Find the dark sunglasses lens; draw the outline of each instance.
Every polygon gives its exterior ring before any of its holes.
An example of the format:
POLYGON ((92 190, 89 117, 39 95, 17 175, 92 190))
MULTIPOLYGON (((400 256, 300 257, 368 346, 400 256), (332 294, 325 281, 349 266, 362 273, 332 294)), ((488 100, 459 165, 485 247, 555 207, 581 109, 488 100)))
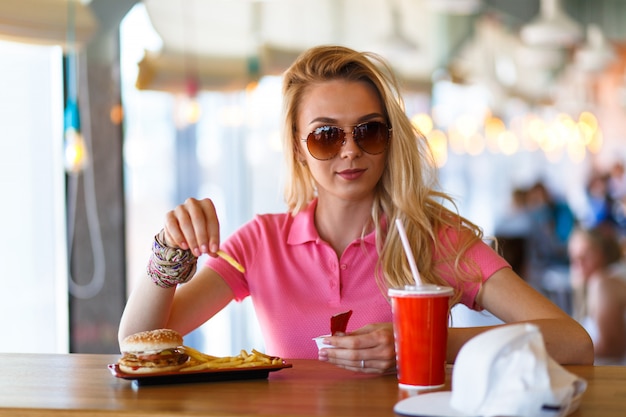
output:
POLYGON ((379 122, 368 122, 355 127, 353 133, 354 139, 358 146, 365 152, 369 154, 379 154, 385 151, 387 147, 389 139, 389 130, 386 124, 379 122))
POLYGON ((344 137, 344 133, 340 128, 331 126, 323 126, 310 133, 307 139, 307 147, 311 155, 315 158, 321 160, 325 160, 330 159, 337 155, 342 145, 344 137))

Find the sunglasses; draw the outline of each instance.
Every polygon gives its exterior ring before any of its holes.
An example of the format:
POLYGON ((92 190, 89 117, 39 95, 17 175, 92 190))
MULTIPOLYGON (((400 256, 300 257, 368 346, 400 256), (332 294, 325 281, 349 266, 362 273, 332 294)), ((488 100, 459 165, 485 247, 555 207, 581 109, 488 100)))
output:
MULTIPOLYGON (((346 133, 342 128, 335 126, 321 126, 312 131, 305 139, 300 140, 306 142, 308 151, 315 159, 322 160, 328 160, 334 158, 339 152, 341 148, 346 142, 346 133)), ((383 153, 387 148, 391 134, 391 130, 386 123, 378 121, 372 121, 353 126, 352 131, 352 137, 358 147, 364 152, 373 155, 383 153)))

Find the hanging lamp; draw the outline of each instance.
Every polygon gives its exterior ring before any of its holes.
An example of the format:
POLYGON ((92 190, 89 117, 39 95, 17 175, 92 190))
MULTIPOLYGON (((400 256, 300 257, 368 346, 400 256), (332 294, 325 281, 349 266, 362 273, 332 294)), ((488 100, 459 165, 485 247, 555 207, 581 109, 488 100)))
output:
POLYGON ((391 17, 391 32, 377 43, 377 47, 383 55, 393 63, 404 58, 408 55, 414 54, 420 50, 413 40, 408 39, 402 32, 401 15, 400 5, 397 0, 393 0, 389 5, 391 17))
POLYGON ((80 128, 80 115, 78 103, 77 49, 75 38, 75 0, 69 0, 68 5, 67 51, 67 68, 65 81, 67 86, 67 93, 66 104, 64 114, 64 137, 65 167, 67 172, 74 175, 80 173, 85 167, 88 161, 88 155, 86 146, 80 128))
POLYGON ((583 31, 581 25, 566 14, 562 6, 562 0, 541 0, 540 5, 540 14, 529 23, 522 27, 520 34, 522 41, 528 45, 544 47, 570 47, 580 42, 583 38, 583 31))
POLYGON ((606 39, 600 27, 595 24, 589 24, 587 28, 586 42, 575 53, 574 59, 576 67, 584 71, 591 72, 595 72, 603 70, 616 56, 613 49, 606 39))
POLYGON ((181 10, 184 66, 184 93, 177 98, 177 107, 175 117, 175 124, 180 130, 199 122, 202 112, 198 97, 201 84, 198 72, 198 65, 197 58, 194 46, 196 42, 197 35, 194 18, 194 11, 189 4, 184 2, 180 2, 181 10))

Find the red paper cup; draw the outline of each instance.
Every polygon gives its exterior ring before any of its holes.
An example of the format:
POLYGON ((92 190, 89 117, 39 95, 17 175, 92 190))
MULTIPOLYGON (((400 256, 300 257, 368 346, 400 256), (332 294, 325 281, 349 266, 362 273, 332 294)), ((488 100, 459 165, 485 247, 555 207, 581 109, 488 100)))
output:
POLYGON ((388 294, 391 297, 399 387, 404 389, 425 390, 440 388, 445 384, 445 372, 447 345, 449 305, 449 300, 453 293, 453 288, 433 285, 423 285, 419 286, 407 286, 403 289, 389 289, 388 294))

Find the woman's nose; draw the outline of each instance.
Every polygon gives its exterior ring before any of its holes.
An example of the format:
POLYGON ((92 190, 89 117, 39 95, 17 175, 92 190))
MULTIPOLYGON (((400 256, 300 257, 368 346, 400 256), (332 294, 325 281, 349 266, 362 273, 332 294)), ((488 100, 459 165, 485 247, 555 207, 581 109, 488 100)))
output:
POLYGON ((352 131, 347 131, 349 132, 345 132, 344 141, 340 151, 341 157, 349 157, 354 158, 360 156, 362 152, 360 148, 357 144, 353 137, 352 131))

